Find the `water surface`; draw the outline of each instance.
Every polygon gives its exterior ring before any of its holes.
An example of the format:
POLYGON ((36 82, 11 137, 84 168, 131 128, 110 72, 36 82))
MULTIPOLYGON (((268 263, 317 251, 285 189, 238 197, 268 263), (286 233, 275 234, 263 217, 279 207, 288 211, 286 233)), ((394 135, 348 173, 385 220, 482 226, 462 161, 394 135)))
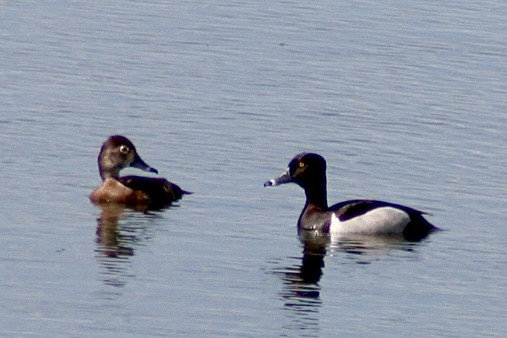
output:
POLYGON ((506 156, 507 45, 505 39, 507 7, 502 1, 450 3, 419 1, 402 4, 389 2, 311 3, 296 1, 271 4, 243 1, 230 5, 214 2, 172 4, 162 1, 136 3, 115 1, 75 2, 0 2, 0 30, 3 46, 0 56, 0 152, 2 159, 0 222, 2 227, 0 263, 0 334, 11 337, 48 336, 310 336, 501 336, 506 330, 507 271, 505 254, 506 156), (391 201, 427 211, 431 222, 446 230, 418 243, 369 239, 300 241, 295 226, 305 195, 296 185, 265 189, 261 183, 280 173, 295 154, 304 151, 317 151, 328 159, 329 203, 361 197, 391 201), (100 183, 95 161, 101 144, 111 133, 127 135, 136 145, 143 159, 180 187, 195 192, 167 210, 144 213, 120 208, 97 208, 88 202, 88 193, 100 183))

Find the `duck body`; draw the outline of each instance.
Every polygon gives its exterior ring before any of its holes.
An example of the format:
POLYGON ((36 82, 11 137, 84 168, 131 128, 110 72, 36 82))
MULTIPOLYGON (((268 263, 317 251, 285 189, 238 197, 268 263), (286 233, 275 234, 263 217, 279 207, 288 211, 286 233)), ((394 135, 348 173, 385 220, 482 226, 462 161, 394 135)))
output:
POLYGON ((339 235, 350 235, 354 234, 363 235, 401 235, 405 238, 411 240, 415 240, 423 238, 436 228, 423 217, 424 213, 418 210, 410 208, 405 206, 382 201, 372 200, 349 200, 333 205, 326 210, 311 204, 306 205, 302 212, 298 221, 298 231, 310 230, 339 235))
POLYGON ((298 231, 315 231, 337 235, 347 235, 402 236, 408 240, 419 240, 425 237, 431 232, 437 229, 423 217, 424 213, 418 210, 402 205, 376 200, 364 200, 358 199, 341 202, 328 207, 327 203, 326 172, 326 163, 323 157, 317 154, 309 153, 297 154, 290 163, 286 171, 279 177, 266 182, 264 186, 274 186, 292 182, 298 184, 305 190, 306 202, 298 221, 298 231))
POLYGON ((132 142, 125 137, 120 135, 113 135, 106 140, 102 146, 98 159, 99 173, 103 181, 102 185, 93 190, 89 197, 92 202, 97 204, 108 203, 114 203, 123 204, 131 206, 146 205, 152 208, 158 208, 166 206, 179 199, 185 194, 189 194, 189 192, 183 190, 175 184, 170 182, 164 178, 158 178, 138 176, 120 176, 119 174, 122 169, 128 167, 135 167, 149 172, 158 173, 158 171, 145 163, 137 153, 136 149, 132 142))
POLYGON ((129 205, 149 205, 155 207, 162 207, 182 198, 184 194, 189 194, 189 192, 183 190, 175 184, 170 182, 164 178, 156 178, 137 176, 125 176, 117 178, 107 178, 102 185, 96 188, 90 195, 91 201, 98 204, 105 203, 115 203, 129 205))

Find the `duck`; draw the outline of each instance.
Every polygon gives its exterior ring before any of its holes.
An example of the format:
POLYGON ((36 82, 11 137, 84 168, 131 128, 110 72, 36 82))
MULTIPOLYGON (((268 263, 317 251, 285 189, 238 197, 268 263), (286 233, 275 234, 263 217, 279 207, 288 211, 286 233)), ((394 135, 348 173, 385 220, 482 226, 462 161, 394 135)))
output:
POLYGON ((173 202, 181 199, 183 195, 192 193, 182 189, 177 185, 164 178, 147 177, 130 175, 128 176, 120 176, 120 171, 125 168, 130 167, 137 168, 147 172, 158 174, 158 170, 150 166, 140 157, 135 146, 127 137, 120 135, 112 135, 103 143, 98 158, 98 164, 99 174, 102 180, 102 185, 94 189, 89 196, 92 203, 97 204, 113 203, 122 204, 129 206, 138 206, 152 208, 161 208, 169 205, 173 202))
POLYGON ((264 183, 264 187, 276 186, 288 183, 295 183, 305 190, 306 202, 297 222, 299 234, 303 231, 315 231, 319 233, 341 236, 353 235, 390 236, 401 236, 408 241, 419 241, 438 229, 423 217, 426 213, 410 207, 398 204, 376 200, 362 199, 349 200, 328 206, 327 195, 326 161, 321 155, 314 153, 300 153, 290 161, 286 170, 279 176, 264 183))

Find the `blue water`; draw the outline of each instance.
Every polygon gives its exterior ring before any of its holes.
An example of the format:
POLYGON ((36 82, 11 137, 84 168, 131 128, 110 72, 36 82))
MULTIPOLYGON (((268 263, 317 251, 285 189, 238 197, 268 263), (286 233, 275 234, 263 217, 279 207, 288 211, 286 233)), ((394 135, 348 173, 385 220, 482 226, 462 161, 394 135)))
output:
POLYGON ((89 2, 0 2, 0 152, 2 159, 0 182, 0 248, 0 335, 8 337, 177 336, 311 336, 453 336, 503 336, 507 330, 506 187, 507 105, 507 6, 503 1, 446 3, 437 1, 389 2, 238 2, 226 5, 219 2, 190 3, 101 1, 89 2), (266 189, 263 182, 281 173, 296 152, 315 151, 327 157, 329 203, 360 197, 392 201, 428 211, 430 221, 444 230, 419 243, 366 239, 314 243, 305 249, 296 234, 296 222, 304 202, 304 192, 296 185, 266 189), (101 144, 110 134, 124 134, 132 140, 145 161, 159 170, 160 175, 195 193, 167 210, 145 214, 130 210, 98 208, 89 203, 88 195, 100 182, 95 162, 101 144))

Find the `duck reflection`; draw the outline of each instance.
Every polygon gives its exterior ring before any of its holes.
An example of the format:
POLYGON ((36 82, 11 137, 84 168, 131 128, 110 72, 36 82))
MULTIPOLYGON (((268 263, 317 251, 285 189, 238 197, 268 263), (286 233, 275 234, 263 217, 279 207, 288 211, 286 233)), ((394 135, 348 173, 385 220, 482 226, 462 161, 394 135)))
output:
POLYGON ((122 205, 112 204, 100 205, 101 212, 97 220, 96 239, 97 245, 96 252, 99 265, 105 269, 102 273, 102 279, 105 284, 116 286, 123 286, 126 282, 126 277, 130 277, 127 272, 130 259, 135 253, 135 247, 139 245, 141 241, 151 237, 151 228, 145 224, 154 217, 158 217, 155 213, 145 209, 136 209, 128 208, 122 205))
POLYGON ((283 284, 281 295, 285 308, 290 311, 292 320, 297 322, 299 329, 315 328, 318 323, 318 316, 312 316, 312 313, 318 313, 322 302, 320 297, 321 287, 320 283, 325 265, 325 257, 339 255, 345 257, 345 263, 364 264, 370 264, 375 261, 393 257, 404 259, 414 257, 419 241, 408 241, 401 236, 388 237, 368 236, 335 237, 319 232, 302 230, 299 234, 299 238, 302 248, 302 258, 290 257, 291 261, 297 258, 298 262, 275 272, 280 274, 283 284))
POLYGON ((291 261, 297 260, 297 263, 291 265, 274 272, 280 275, 283 282, 283 288, 280 296, 284 303, 284 308, 289 311, 288 314, 291 324, 287 329, 300 331, 307 330, 314 332, 318 331, 319 326, 318 313, 321 305, 320 293, 321 289, 319 282, 323 273, 324 261, 329 242, 330 237, 308 232, 300 234, 300 239, 302 247, 302 257, 290 257, 291 261))
POLYGON ((375 261, 387 259, 401 258, 406 259, 417 259, 417 248, 423 240, 411 241, 406 240, 403 236, 365 236, 356 235, 352 236, 331 238, 328 249, 330 253, 346 253, 345 258, 349 261, 359 264, 370 264, 375 261))
POLYGON ((327 248, 330 242, 329 236, 321 235, 314 232, 301 232, 299 238, 303 248, 303 255, 301 259, 301 264, 293 267, 294 272, 287 272, 284 280, 289 281, 293 281, 300 285, 305 285, 318 284, 322 275, 322 270, 324 266, 324 258, 326 255, 327 248))

